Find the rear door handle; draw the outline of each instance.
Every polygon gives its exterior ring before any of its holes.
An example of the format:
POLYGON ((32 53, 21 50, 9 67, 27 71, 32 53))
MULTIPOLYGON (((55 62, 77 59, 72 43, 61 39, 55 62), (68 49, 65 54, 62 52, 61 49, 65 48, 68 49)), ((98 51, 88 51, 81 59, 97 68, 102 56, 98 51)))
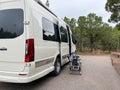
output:
POLYGON ((7 48, 3 47, 4 48, 0 48, 0 51, 7 51, 7 48))

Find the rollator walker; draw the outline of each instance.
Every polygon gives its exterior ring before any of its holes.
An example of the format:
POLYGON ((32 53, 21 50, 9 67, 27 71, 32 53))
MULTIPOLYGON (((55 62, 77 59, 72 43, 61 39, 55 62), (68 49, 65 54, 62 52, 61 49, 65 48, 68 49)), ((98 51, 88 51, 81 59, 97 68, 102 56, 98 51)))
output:
POLYGON ((80 56, 76 55, 72 56, 71 55, 69 67, 70 71, 70 73, 77 72, 81 75, 81 60, 80 56))

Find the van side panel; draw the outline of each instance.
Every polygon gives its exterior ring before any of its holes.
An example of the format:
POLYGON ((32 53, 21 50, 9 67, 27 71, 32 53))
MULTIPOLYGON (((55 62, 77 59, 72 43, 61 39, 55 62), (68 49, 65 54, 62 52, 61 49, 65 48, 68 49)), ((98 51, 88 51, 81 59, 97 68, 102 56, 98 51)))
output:
POLYGON ((35 47, 35 74, 42 73, 40 72, 46 71, 48 73, 54 70, 54 63, 58 54, 59 54, 59 42, 50 41, 46 40, 43 40, 43 34, 42 19, 45 18, 54 23, 57 24, 57 18, 55 17, 51 14, 45 9, 33 0, 31 1, 27 1, 28 3, 27 8, 29 8, 28 17, 31 17, 27 20, 30 21, 31 28, 29 28, 29 31, 33 31, 35 47), (50 69, 51 68, 53 69, 50 69))

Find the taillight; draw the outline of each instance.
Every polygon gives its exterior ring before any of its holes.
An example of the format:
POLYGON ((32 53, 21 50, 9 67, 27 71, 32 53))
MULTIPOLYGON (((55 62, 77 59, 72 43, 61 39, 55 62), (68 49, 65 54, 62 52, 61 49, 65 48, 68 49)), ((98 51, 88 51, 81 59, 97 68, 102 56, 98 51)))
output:
POLYGON ((34 61, 34 39, 29 39, 27 40, 26 41, 26 53, 25 62, 30 62, 34 61))

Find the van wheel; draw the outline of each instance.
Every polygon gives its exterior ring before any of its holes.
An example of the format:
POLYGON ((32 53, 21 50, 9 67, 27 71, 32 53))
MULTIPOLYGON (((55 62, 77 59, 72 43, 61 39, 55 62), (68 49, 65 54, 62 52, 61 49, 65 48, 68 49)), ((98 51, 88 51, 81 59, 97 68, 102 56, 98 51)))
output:
POLYGON ((61 70, 61 64, 59 58, 57 58, 55 63, 54 66, 55 67, 53 72, 51 74, 54 76, 56 76, 60 74, 61 70))

